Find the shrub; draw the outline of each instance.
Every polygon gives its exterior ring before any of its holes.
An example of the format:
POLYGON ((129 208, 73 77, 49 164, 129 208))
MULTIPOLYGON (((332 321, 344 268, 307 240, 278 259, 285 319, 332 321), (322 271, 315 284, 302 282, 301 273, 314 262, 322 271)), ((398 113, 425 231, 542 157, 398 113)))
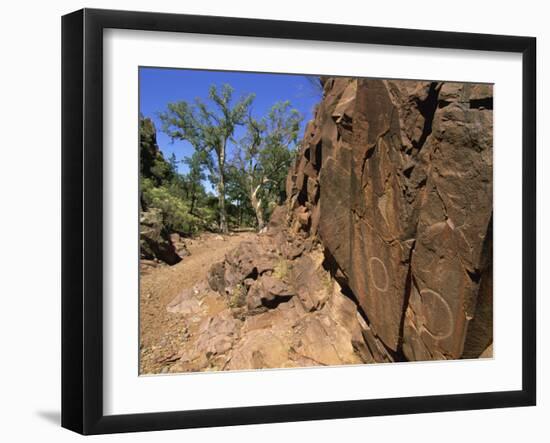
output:
POLYGON ((189 206, 185 201, 171 193, 169 189, 163 186, 155 187, 150 179, 142 179, 142 184, 143 200, 148 208, 156 208, 161 209, 164 227, 171 232, 178 232, 188 234, 196 232, 200 223, 200 219, 189 212, 189 206))

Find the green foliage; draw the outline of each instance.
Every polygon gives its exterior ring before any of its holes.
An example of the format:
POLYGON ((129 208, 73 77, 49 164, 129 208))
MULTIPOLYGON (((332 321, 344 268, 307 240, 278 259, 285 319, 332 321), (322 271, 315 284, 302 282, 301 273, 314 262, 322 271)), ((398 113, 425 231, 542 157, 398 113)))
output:
POLYGON ((213 84, 209 90, 209 103, 197 98, 193 104, 183 101, 169 103, 166 111, 159 114, 162 124, 162 130, 174 140, 185 140, 192 144, 196 152, 201 153, 201 160, 208 169, 210 174, 209 179, 216 187, 218 191, 220 219, 220 228, 223 232, 227 231, 225 200, 226 151, 228 140, 233 136, 236 126, 243 124, 248 110, 254 98, 252 93, 235 102, 233 100, 234 89, 227 83, 218 88, 213 84))
POLYGON ((153 123, 150 119, 140 116, 140 161, 141 183, 141 202, 143 211, 154 208, 161 210, 164 230, 168 232, 178 232, 184 234, 191 234, 204 229, 211 229, 216 217, 216 211, 208 207, 198 208, 207 197, 207 195, 201 182, 204 178, 201 163, 192 161, 189 174, 185 175, 178 173, 178 162, 174 153, 167 162, 156 144, 156 131, 153 123))
POLYGON ((143 177, 150 178, 158 185, 173 178, 176 170, 175 165, 167 162, 162 155, 156 141, 156 130, 154 124, 151 119, 140 116, 140 124, 139 128, 140 140, 140 172, 143 177))
POLYGON ((246 295, 247 293, 245 288, 241 283, 235 285, 231 291, 229 295, 229 306, 232 308, 237 308, 246 305, 246 295))
POLYGON ((155 127, 151 119, 140 116, 140 149, 141 201, 143 209, 157 208, 161 211, 165 230, 189 234, 206 229, 212 230, 218 226, 223 233, 229 226, 254 226, 263 227, 274 207, 285 200, 285 183, 288 169, 294 158, 302 117, 288 101, 276 103, 264 117, 255 119, 250 110, 254 93, 235 99, 233 88, 226 84, 219 87, 211 86, 207 100, 196 99, 193 103, 181 101, 168 104, 167 109, 159 115, 163 131, 173 140, 185 140, 195 148, 192 155, 179 160, 173 153, 167 161, 157 145, 155 127), (234 134, 237 126, 244 126, 245 134, 236 141, 234 134), (210 194, 205 188, 206 180, 211 183, 218 195, 210 194), (178 171, 180 164, 186 165, 187 173, 183 174, 178 171), (232 158, 227 158, 228 148, 232 158))
POLYGON ((284 281, 288 281, 288 280, 290 273, 290 268, 289 264, 287 260, 281 257, 275 266, 273 273, 274 277, 275 277, 280 280, 284 281))
POLYGON ((153 163, 150 170, 151 172, 151 177, 155 178, 158 184, 169 181, 173 178, 174 174, 174 170, 173 170, 171 165, 162 158, 158 157, 153 160, 153 163))
POLYGON ((177 232, 188 233, 193 231, 199 221, 189 212, 189 208, 186 202, 174 195, 169 188, 162 186, 156 187, 150 179, 146 178, 142 178, 142 186, 143 199, 147 207, 160 209, 162 213, 163 223, 166 229, 170 232, 177 232))
POLYGON ((267 116, 258 121, 251 116, 248 117, 246 134, 238 142, 238 150, 228 169, 228 177, 232 187, 232 193, 240 199, 247 199, 250 207, 254 210, 260 229, 264 224, 273 208, 285 200, 285 183, 288 170, 293 160, 302 117, 298 111, 292 108, 289 101, 274 104, 267 116))

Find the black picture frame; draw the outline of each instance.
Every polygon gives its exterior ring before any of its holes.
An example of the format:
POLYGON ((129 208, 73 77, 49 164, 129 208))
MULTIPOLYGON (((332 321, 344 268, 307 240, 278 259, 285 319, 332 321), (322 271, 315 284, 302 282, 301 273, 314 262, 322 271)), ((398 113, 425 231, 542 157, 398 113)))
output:
POLYGON ((342 418, 526 406, 536 405, 536 38, 525 37, 401 29, 221 17, 85 9, 63 16, 62 21, 62 426, 82 434, 95 434, 342 418), (298 404, 290 404, 106 416, 103 411, 103 300, 102 296, 103 236, 103 146, 103 32, 106 28, 325 41, 435 48, 511 52, 522 54, 522 159, 523 230, 522 235, 522 390, 476 393, 298 404))

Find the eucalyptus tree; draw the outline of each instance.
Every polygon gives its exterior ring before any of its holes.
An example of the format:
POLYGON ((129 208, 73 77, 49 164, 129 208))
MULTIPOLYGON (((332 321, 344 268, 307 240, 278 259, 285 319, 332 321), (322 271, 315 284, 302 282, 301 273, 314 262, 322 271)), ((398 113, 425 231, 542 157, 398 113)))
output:
POLYGON ((206 177, 203 171, 204 166, 208 161, 206 152, 202 151, 195 151, 190 157, 185 157, 183 161, 188 166, 188 171, 185 177, 186 179, 187 196, 190 201, 190 213, 194 215, 195 206, 200 192, 203 190, 202 186, 202 182, 206 177))
POLYGON ((285 181, 299 134, 300 126, 303 117, 297 110, 292 108, 289 101, 275 103, 266 117, 257 120, 249 114, 246 125, 246 134, 237 142, 238 149, 231 163, 231 168, 239 173, 233 173, 232 177, 238 177, 243 188, 255 213, 259 230, 265 226, 265 209, 269 203, 281 203, 285 181))
POLYGON ((195 151, 205 153, 208 158, 204 158, 206 167, 210 170, 210 177, 217 189, 219 206, 219 224, 221 232, 227 232, 228 230, 225 200, 225 185, 226 163, 228 143, 233 136, 237 126, 244 124, 251 104, 254 98, 253 93, 243 97, 236 101, 233 100, 234 89, 227 83, 218 88, 213 84, 209 90, 208 103, 197 98, 194 103, 183 101, 168 104, 167 110, 159 115, 162 122, 162 130, 173 140, 186 140, 194 147, 195 151))

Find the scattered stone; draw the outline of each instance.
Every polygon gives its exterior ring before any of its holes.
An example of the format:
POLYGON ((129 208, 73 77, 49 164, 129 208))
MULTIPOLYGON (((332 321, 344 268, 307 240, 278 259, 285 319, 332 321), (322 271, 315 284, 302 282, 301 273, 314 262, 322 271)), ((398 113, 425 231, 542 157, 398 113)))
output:
POLYGON ((225 290, 225 281, 224 277, 225 271, 225 267, 223 262, 219 262, 212 265, 209 270, 207 280, 208 278, 208 283, 211 289, 220 293, 223 294, 225 290))

